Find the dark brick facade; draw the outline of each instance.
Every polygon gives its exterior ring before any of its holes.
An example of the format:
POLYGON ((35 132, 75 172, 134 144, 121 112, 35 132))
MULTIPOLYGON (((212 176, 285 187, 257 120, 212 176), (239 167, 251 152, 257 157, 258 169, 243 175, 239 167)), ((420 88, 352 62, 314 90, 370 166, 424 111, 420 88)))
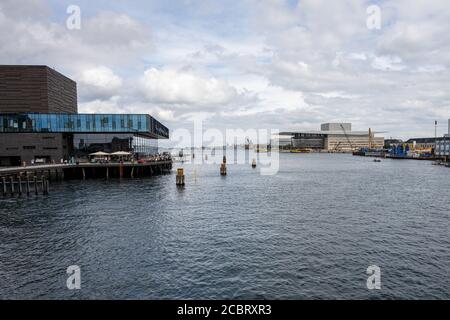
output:
POLYGON ((71 134, 55 133, 51 134, 37 133, 2 133, 0 136, 0 166, 19 165, 22 161, 26 161, 29 165, 32 159, 45 159, 47 163, 53 161, 57 162, 62 158, 66 160, 69 160, 69 155, 73 148, 73 137, 71 134), (16 157, 18 163, 9 163, 16 161, 16 157))
POLYGON ((56 71, 46 66, 14 66, 0 65, 0 113, 77 113, 77 87, 75 82, 56 71))

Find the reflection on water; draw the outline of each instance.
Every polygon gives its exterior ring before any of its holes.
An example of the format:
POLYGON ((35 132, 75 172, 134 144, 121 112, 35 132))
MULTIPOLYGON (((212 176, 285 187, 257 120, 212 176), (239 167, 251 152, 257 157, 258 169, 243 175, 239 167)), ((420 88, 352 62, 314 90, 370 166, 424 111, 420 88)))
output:
POLYGON ((262 176, 249 165, 228 165, 228 177, 220 177, 218 165, 185 165, 187 187, 180 189, 175 186, 175 174, 135 180, 75 181, 52 184, 50 196, 27 199, 0 199, 0 298, 174 298, 178 299, 195 298, 270 298, 287 299, 322 298, 450 298, 448 271, 450 267, 449 213, 450 203, 448 195, 450 170, 427 162, 385 160, 377 164, 370 159, 347 155, 309 154, 280 154, 280 172, 273 176, 262 176), (366 288, 366 268, 374 263, 382 269, 382 290, 370 291, 366 288), (81 266, 82 289, 77 291, 66 290, 66 268, 71 265, 81 266))

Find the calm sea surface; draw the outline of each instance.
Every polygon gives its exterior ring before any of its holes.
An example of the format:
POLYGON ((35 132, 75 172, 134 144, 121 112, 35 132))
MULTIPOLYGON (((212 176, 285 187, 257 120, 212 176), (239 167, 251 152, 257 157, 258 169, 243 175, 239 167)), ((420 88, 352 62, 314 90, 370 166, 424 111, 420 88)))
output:
POLYGON ((280 154, 280 172, 273 176, 262 176, 248 165, 228 165, 228 177, 220 177, 218 165, 185 165, 187 185, 183 190, 175 187, 175 174, 135 180, 95 180, 52 183, 49 196, 26 199, 0 199, 0 298, 93 299, 101 298, 124 299, 221 299, 326 299, 384 299, 401 298, 450 299, 450 168, 431 166, 431 162, 385 160, 375 164, 372 159, 348 155, 308 154, 280 154), (70 292, 66 287, 66 268, 76 264, 81 267, 82 290, 70 292), (369 291, 366 286, 366 268, 374 264, 381 268, 381 290, 369 291))

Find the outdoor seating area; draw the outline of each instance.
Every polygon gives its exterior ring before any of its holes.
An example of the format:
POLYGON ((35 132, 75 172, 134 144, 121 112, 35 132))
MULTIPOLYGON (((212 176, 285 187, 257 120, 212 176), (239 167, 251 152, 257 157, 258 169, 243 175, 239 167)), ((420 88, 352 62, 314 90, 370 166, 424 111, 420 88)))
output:
POLYGON ((162 154, 158 154, 137 160, 136 161, 133 154, 129 152, 121 151, 110 153, 100 151, 93 153, 89 154, 89 163, 114 163, 133 162, 144 163, 160 161, 166 161, 172 159, 171 155, 167 153, 162 154))

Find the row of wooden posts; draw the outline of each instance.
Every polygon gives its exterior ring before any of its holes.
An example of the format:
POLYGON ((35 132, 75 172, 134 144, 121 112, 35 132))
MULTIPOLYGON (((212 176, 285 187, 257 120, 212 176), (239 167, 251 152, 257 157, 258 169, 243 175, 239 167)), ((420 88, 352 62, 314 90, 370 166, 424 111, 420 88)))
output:
POLYGON ((1 177, 1 194, 4 198, 9 195, 13 197, 16 195, 21 196, 25 194, 29 196, 34 193, 36 196, 40 192, 44 195, 49 195, 49 181, 45 175, 42 175, 38 178, 35 174, 32 178, 27 174, 23 180, 21 174, 16 177, 12 175, 7 177, 1 177))
MULTIPOLYGON (((184 186, 185 184, 185 179, 184 170, 183 168, 179 168, 178 170, 177 168, 176 184, 179 186, 184 186)), ((223 158, 223 161, 220 167, 220 172, 221 176, 226 176, 227 174, 227 165, 226 167, 227 160, 225 155, 223 158)), ((256 163, 256 159, 253 159, 252 166, 252 168, 256 168, 257 164, 256 163)))

